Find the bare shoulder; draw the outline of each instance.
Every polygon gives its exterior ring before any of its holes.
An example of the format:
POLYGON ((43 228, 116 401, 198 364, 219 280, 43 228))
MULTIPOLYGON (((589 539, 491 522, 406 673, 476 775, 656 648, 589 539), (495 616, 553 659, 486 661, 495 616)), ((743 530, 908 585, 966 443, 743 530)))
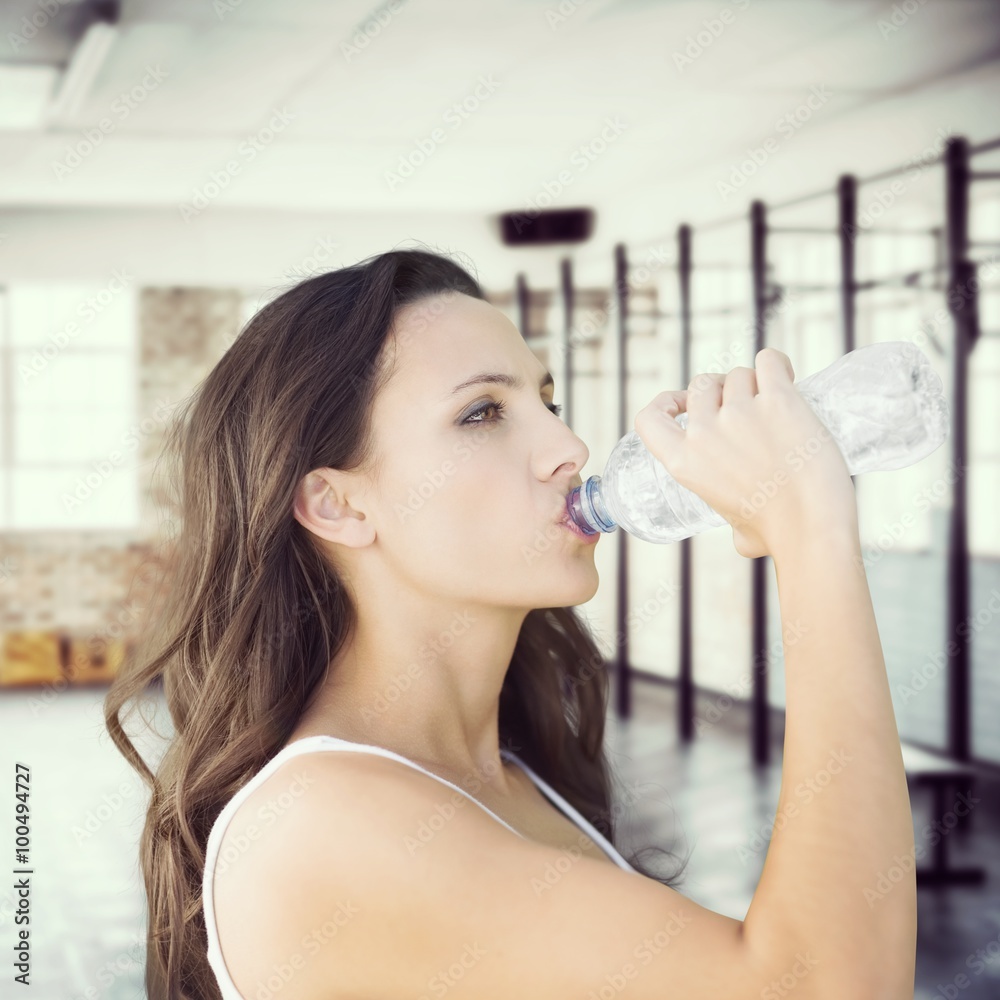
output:
POLYGON ((760 955, 745 939, 742 922, 710 910, 658 882, 576 852, 560 850, 517 836, 460 793, 400 761, 362 751, 302 753, 281 764, 240 806, 223 836, 233 859, 216 878, 216 906, 222 950, 229 972, 244 996, 250 997, 273 976, 295 978, 294 995, 310 1000, 450 993, 456 998, 554 1000, 627 988, 633 1000, 703 995, 728 1000, 754 999, 782 969, 786 955, 760 955))

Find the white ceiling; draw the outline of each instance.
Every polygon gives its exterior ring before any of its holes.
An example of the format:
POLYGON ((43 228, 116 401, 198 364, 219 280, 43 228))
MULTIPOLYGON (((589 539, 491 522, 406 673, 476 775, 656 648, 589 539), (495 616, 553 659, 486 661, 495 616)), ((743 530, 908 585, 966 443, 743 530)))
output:
MULTIPOLYGON (((118 38, 78 113, 57 127, 0 131, 0 210, 39 207, 177 209, 231 160, 241 165, 211 210, 263 209, 435 220, 451 213, 486 220, 497 212, 526 209, 566 170, 569 178, 554 207, 592 206, 600 220, 592 242, 575 253, 606 255, 615 241, 654 242, 683 221, 696 223, 743 212, 752 197, 777 201, 829 186, 846 170, 862 176, 916 157, 943 130, 981 141, 1000 135, 1000 5, 994 0, 906 0, 910 13, 887 38, 879 27, 894 11, 891 2, 815 0, 741 0, 697 2, 622 0, 406 0, 392 5, 343 0, 124 0, 118 38), (734 197, 723 199, 715 185, 769 136, 781 145, 734 197), (727 8, 731 21, 692 63, 679 72, 673 54, 727 8), (111 133, 65 177, 53 167, 103 117, 113 122, 111 133), (385 175, 437 128, 443 138, 413 176, 391 189, 385 175), (252 162, 240 146, 278 111, 294 116, 252 162), (809 97, 813 87, 830 95, 802 127, 787 136, 775 124, 809 97), (142 82, 151 66, 166 75, 127 116, 117 112, 116 99, 142 82), (599 137, 609 119, 625 124, 617 137, 583 169, 573 151, 599 137), (460 125, 446 117, 449 107, 473 94, 483 78, 496 87, 460 125), (380 9, 385 19, 365 48, 346 56, 344 47, 380 9), (557 25, 548 22, 559 9, 567 13, 557 25)), ((6 0, 0 12, 0 64, 64 63, 81 30, 81 6, 65 3, 23 47, 9 40, 39 8, 39 0, 6 0)))

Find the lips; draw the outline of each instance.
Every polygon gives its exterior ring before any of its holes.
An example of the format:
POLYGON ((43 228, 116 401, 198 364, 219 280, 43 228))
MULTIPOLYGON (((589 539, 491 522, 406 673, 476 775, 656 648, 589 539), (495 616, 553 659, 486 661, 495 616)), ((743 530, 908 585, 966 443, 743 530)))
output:
POLYGON ((563 524, 567 523, 571 520, 568 506, 565 500, 557 518, 555 519, 557 524, 563 524))
POLYGON ((562 505, 556 517, 556 523, 561 524, 569 522, 571 518, 569 506, 569 500, 574 490, 579 484, 574 484, 563 498, 562 505))

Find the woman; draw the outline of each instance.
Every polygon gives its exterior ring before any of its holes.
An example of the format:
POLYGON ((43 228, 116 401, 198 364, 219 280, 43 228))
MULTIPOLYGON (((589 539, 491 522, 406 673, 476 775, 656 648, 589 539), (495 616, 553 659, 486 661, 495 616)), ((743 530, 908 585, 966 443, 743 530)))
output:
POLYGON ((836 698, 815 689, 838 672, 865 704, 865 736, 839 739, 875 756, 841 777, 775 840, 747 921, 703 909, 616 848, 611 774, 603 748, 607 685, 601 653, 574 609, 597 591, 594 544, 560 522, 589 452, 557 415, 551 378, 517 331, 463 268, 440 254, 402 249, 302 282, 259 311, 195 393, 178 427, 183 517, 167 607, 154 617, 162 632, 116 681, 106 703, 107 728, 153 790, 140 852, 149 902, 147 991, 150 998, 461 996, 539 998, 604 995, 758 997, 812 946, 822 957, 804 973, 798 997, 825 996, 877 974, 881 996, 905 996, 912 901, 905 884, 875 919, 845 888, 909 836, 908 805, 885 676, 864 583, 852 567, 856 526, 852 484, 836 446, 827 442, 749 522, 740 507, 789 450, 824 428, 792 388, 789 359, 774 350, 758 354, 758 368, 701 377, 684 392, 661 393, 636 417, 636 429, 665 465, 731 521, 740 554, 774 556, 783 600, 812 630, 785 666, 813 670, 813 681, 790 682, 785 779, 808 772, 847 715, 820 721, 836 698), (177 731, 154 777, 119 723, 124 703, 160 678, 177 731), (815 583, 808 597, 795 597, 783 575, 804 588, 806 567, 819 559, 838 583, 815 583), (869 806, 872 813, 854 831, 843 811, 869 806), (830 637, 841 614, 852 614, 853 633, 830 637), (833 853, 828 870, 817 871, 816 849, 833 853), (666 412, 689 411, 686 435, 666 412), (853 874, 843 858, 844 840, 856 850, 853 874), (827 661, 832 653, 854 657, 847 667, 827 661), (849 948, 847 971, 833 960, 849 948))

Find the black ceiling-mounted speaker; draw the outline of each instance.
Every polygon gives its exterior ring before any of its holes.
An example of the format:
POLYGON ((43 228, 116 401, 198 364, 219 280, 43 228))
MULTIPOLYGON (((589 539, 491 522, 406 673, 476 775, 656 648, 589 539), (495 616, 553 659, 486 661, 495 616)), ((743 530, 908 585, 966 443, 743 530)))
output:
POLYGON ((523 211, 505 213, 499 216, 501 239, 506 246, 533 246, 558 243, 579 243, 591 238, 594 222, 594 210, 587 208, 568 208, 539 210, 531 209, 523 211))

